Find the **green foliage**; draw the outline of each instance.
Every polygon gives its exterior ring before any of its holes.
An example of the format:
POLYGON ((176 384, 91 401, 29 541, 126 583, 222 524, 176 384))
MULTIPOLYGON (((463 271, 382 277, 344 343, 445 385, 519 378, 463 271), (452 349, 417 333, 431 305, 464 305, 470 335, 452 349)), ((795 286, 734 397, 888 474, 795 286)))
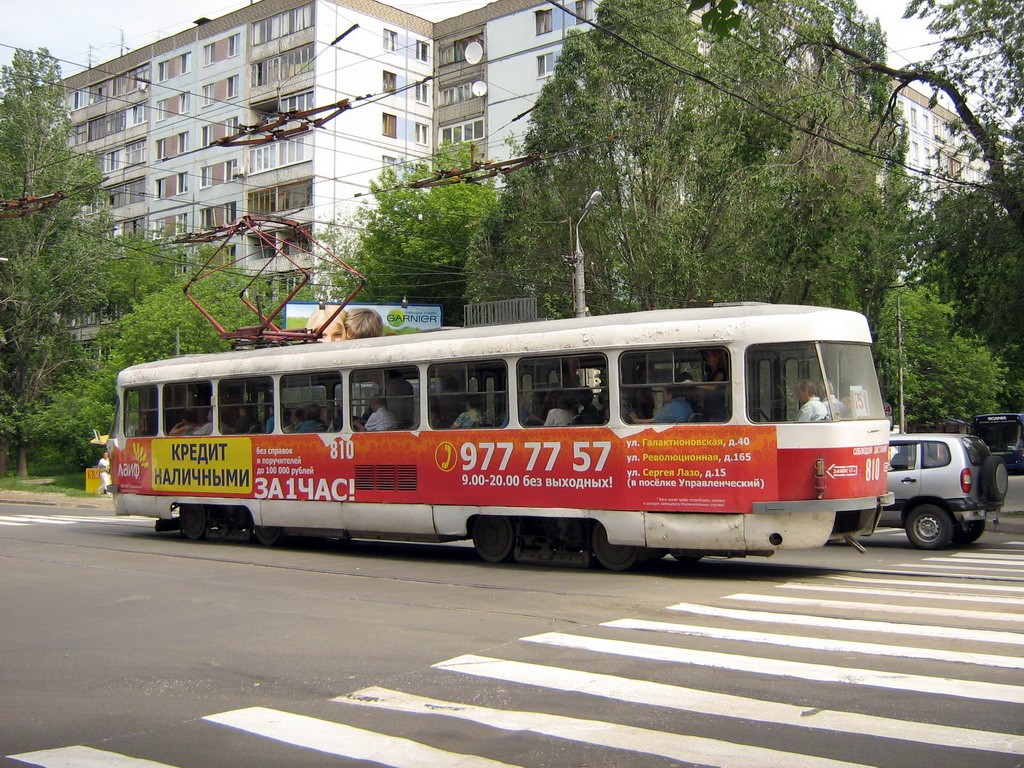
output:
POLYGON ((929 288, 921 286, 890 293, 880 320, 879 335, 879 367, 886 399, 898 409, 899 391, 900 349, 898 344, 897 309, 902 316, 903 334, 902 362, 904 385, 904 402, 908 424, 934 425, 948 418, 966 419, 976 414, 1002 410, 1007 404, 999 400, 1005 386, 1006 368, 980 338, 959 324, 951 306, 940 302, 929 288))
POLYGON ((870 313, 904 268, 910 230, 895 222, 908 221, 912 188, 900 174, 879 164, 876 155, 900 153, 902 140, 893 130, 878 132, 876 122, 887 104, 883 77, 853 77, 834 57, 821 55, 805 42, 808 29, 835 35, 873 50, 883 50, 876 25, 840 25, 830 7, 813 2, 773 4, 770 13, 751 8, 739 32, 723 40, 710 39, 692 22, 686 8, 655 6, 648 0, 610 0, 599 7, 596 31, 568 36, 554 76, 545 87, 531 115, 533 123, 524 148, 555 158, 509 176, 499 212, 487 226, 470 294, 481 300, 533 294, 553 314, 569 314, 575 225, 592 190, 600 187, 607 202, 591 211, 580 229, 590 309, 595 313, 736 300, 812 303, 852 307, 870 313))
POLYGON ((110 226, 103 216, 81 213, 99 201, 99 169, 95 161, 68 148, 69 125, 57 63, 43 51, 36 53, 18 50, 0 74, 0 199, 8 200, 62 193, 66 198, 58 204, 21 217, 0 219, 0 255, 8 260, 0 264, 0 414, 0 472, 5 471, 9 446, 16 449, 19 474, 26 473, 25 449, 31 434, 28 428, 31 417, 45 401, 46 388, 61 377, 81 369, 87 356, 71 335, 71 321, 103 309, 106 303, 100 277, 106 254, 103 237, 110 226))
MULTIPOLYGON (((479 235, 481 222, 496 206, 497 195, 491 183, 457 183, 420 189, 408 188, 408 183, 433 175, 427 166, 418 166, 397 174, 387 170, 372 187, 377 204, 362 209, 357 217, 361 230, 353 266, 367 278, 368 284, 357 300, 376 302, 395 302, 407 298, 411 303, 441 303, 446 324, 461 324, 466 297, 466 260, 471 247, 479 235)), ((471 160, 466 147, 449 147, 449 153, 437 161, 436 168, 451 169, 469 168, 471 160)))

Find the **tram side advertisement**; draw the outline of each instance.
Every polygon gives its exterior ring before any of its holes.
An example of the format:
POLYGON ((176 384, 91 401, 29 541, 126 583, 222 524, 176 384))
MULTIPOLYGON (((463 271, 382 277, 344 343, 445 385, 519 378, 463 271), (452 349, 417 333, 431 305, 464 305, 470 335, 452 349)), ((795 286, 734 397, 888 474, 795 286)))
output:
MULTIPOLYGON (((787 458, 778 451, 774 426, 688 426, 685 430, 655 427, 624 436, 604 427, 582 427, 571 430, 411 432, 361 433, 350 435, 301 434, 129 439, 125 448, 115 453, 115 471, 121 493, 329 502, 431 503, 494 506, 568 506, 599 509, 722 512, 749 511, 754 502, 801 497, 814 488, 810 470, 788 478, 787 458)), ((830 481, 829 495, 862 495, 864 478, 850 448, 827 458, 829 466, 847 468, 830 481)))

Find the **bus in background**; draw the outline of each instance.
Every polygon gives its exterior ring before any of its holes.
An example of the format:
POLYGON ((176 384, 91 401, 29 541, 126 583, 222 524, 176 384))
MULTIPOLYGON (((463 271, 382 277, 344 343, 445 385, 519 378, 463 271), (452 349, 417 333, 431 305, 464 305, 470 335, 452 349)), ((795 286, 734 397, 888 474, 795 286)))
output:
POLYGON ((1024 421, 1024 413, 996 413, 973 416, 970 423, 969 433, 982 439, 991 452, 1004 460, 1008 473, 1024 473, 1024 421))
POLYGON ((354 339, 183 357, 133 366, 118 375, 118 414, 112 438, 116 514, 155 516, 158 530, 180 529, 185 538, 250 539, 270 545, 286 534, 433 542, 470 539, 482 560, 587 565, 593 560, 614 571, 669 553, 681 560, 719 556, 770 555, 779 549, 816 547, 871 532, 885 503, 889 432, 873 365, 867 321, 855 312, 814 307, 744 304, 445 330, 399 337, 354 339))

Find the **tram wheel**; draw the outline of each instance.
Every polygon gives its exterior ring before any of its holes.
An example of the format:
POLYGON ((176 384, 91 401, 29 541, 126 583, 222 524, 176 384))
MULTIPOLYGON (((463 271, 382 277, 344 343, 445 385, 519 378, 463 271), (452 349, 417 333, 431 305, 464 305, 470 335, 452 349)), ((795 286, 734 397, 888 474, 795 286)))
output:
POLYGON ((256 526, 254 525, 252 529, 252 539, 260 544, 264 546, 273 546, 280 542, 283 536, 283 528, 275 526, 256 526))
POLYGON ((515 537, 513 525, 510 519, 504 516, 496 516, 484 515, 476 518, 473 527, 473 542, 476 552, 484 561, 494 563, 507 562, 513 558, 515 537))
POLYGON ((206 534, 207 522, 207 516, 205 508, 201 506, 187 506, 182 508, 180 514, 182 535, 187 539, 196 541, 204 538, 206 534))
POLYGON ((646 551, 644 547, 628 545, 618 545, 609 543, 606 529, 600 523, 596 523, 593 528, 591 539, 591 548, 598 562, 605 568, 612 571, 628 571, 645 559, 646 551))

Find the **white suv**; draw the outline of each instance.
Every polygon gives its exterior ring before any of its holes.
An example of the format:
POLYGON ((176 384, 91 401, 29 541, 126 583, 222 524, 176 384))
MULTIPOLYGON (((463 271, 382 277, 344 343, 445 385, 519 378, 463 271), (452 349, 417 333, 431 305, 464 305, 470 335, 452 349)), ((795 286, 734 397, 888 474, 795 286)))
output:
POLYGON ((883 511, 879 525, 904 528, 911 543, 920 549, 940 549, 950 545, 964 545, 976 541, 985 530, 986 520, 996 520, 1006 495, 1008 483, 1006 466, 1000 458, 992 455, 986 445, 978 438, 970 435, 936 433, 932 434, 903 434, 890 436, 888 490, 894 493, 895 503, 883 511))

